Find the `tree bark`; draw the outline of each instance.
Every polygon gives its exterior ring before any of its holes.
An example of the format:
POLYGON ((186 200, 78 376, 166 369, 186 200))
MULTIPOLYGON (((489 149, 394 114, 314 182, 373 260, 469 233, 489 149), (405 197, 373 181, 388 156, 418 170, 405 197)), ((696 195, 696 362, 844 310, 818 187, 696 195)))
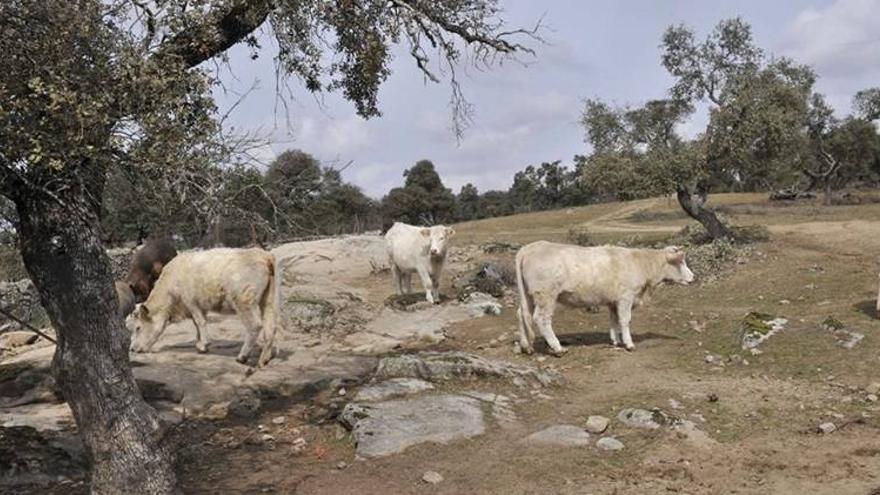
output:
MULTIPOLYGON (((50 199, 45 191, 35 188, 13 194, 19 216, 21 250, 24 262, 56 331, 58 342, 53 361, 53 374, 72 411, 91 461, 91 493, 165 494, 175 490, 174 458, 173 451, 155 410, 144 401, 133 377, 128 356, 129 335, 117 313, 117 298, 113 287, 110 265, 100 240, 100 201, 104 178, 100 167, 92 166, 93 172, 78 173, 77 181, 64 176, 63 186, 52 192, 57 199, 50 199)), ((79 172, 86 168, 78 164, 79 172)))
POLYGON ((714 211, 703 206, 706 197, 696 199, 687 186, 681 185, 677 187, 677 198, 682 209, 692 218, 700 222, 709 234, 712 239, 731 238, 731 233, 729 228, 720 221, 714 211))
POLYGON ((824 177, 824 197, 823 202, 825 206, 831 206, 833 201, 833 187, 832 182, 830 177, 824 177))

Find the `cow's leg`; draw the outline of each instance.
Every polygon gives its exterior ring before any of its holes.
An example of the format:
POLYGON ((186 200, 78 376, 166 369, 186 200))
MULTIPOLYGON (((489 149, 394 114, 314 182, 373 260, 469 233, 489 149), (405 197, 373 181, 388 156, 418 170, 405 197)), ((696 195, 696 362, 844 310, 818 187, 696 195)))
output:
POLYGON ((616 304, 611 304, 608 306, 610 315, 610 338, 612 346, 617 347, 619 344, 620 323, 616 304))
POLYGON ((250 306, 243 308, 235 308, 243 324, 242 335, 242 347, 236 359, 240 363, 244 364, 246 363, 256 341, 262 327, 259 308, 258 306, 250 306))
POLYGON ((619 323, 619 327, 622 339, 622 342, 627 350, 633 350, 634 346, 630 331, 630 325, 632 310, 632 306, 633 302, 630 300, 622 300, 618 302, 617 309, 619 323))
POLYGON ((196 329, 196 348, 199 353, 206 353, 210 344, 207 329, 207 321, 204 312, 197 306, 193 306, 188 309, 192 317, 193 322, 196 329))
POLYGON ((390 265, 393 283, 395 288, 398 295, 404 295, 402 281, 403 276, 396 264, 392 261, 390 265))
POLYGON ((431 272, 430 275, 431 282, 433 287, 432 292, 435 301, 439 303, 440 302, 439 283, 439 273, 435 273, 431 272))
POLYGON ((432 278, 429 271, 426 267, 419 267, 417 271, 422 283, 424 290, 426 294, 426 300, 430 303, 434 304, 439 303, 439 300, 435 300, 434 295, 434 287, 432 282, 432 278))
POLYGON ((406 272, 401 275, 404 294, 408 294, 412 293, 412 272, 406 272))
POLYGON ((560 356, 566 353, 568 350, 563 348, 557 338, 552 328, 552 318, 555 307, 555 299, 545 298, 542 300, 535 298, 535 307, 533 320, 537 325, 540 332, 550 348, 550 352, 555 356, 560 356))
POLYGON ((525 312, 522 304, 517 309, 517 316, 519 331, 519 343, 521 351, 526 354, 530 354, 534 353, 533 346, 534 335, 529 323, 525 320, 531 316, 525 312))

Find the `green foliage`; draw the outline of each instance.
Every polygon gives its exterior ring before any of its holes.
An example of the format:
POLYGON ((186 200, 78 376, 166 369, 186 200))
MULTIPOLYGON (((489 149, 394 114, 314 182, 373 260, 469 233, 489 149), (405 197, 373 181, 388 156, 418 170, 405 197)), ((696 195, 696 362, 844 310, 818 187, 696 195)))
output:
POLYGON ((455 221, 466 221, 484 218, 484 212, 481 207, 481 199, 477 188, 473 185, 469 183, 463 186, 455 199, 456 208, 455 221))
POLYGON ((386 224, 396 221, 400 221, 414 225, 431 225, 447 223, 453 221, 455 217, 455 198, 450 189, 445 187, 435 169, 433 163, 428 160, 421 160, 412 167, 404 171, 405 182, 404 186, 392 189, 382 200, 382 213, 386 224))
POLYGON ((880 119, 880 87, 875 87, 862 90, 856 93, 853 99, 853 107, 858 116, 866 120, 875 120, 880 119))

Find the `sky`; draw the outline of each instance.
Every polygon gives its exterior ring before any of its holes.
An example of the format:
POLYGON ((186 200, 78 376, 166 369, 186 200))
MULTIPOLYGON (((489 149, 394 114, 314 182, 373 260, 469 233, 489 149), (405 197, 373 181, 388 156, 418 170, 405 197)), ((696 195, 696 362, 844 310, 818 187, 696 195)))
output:
MULTIPOLYGON (((588 152, 578 121, 584 98, 598 98, 618 104, 636 104, 664 96, 672 81, 661 65, 659 45, 663 31, 671 24, 683 23, 695 29, 700 40, 722 19, 739 16, 752 25, 755 42, 769 53, 812 65, 819 75, 816 90, 825 94, 840 116, 850 112, 853 93, 867 87, 880 86, 880 0, 729 0, 722 2, 699 0, 501 0, 505 19, 510 26, 530 27, 543 18, 545 44, 531 43, 537 55, 487 71, 469 70, 460 78, 466 98, 475 106, 474 122, 459 142, 451 130, 449 81, 426 82, 405 50, 396 50, 391 75, 379 92, 381 117, 365 120, 357 116, 353 105, 336 94, 313 95, 291 80, 292 97, 285 106, 278 101, 271 39, 264 39, 262 56, 252 61, 248 48, 236 47, 230 51, 230 70, 222 70, 215 96, 222 113, 231 109, 225 125, 240 130, 260 131, 271 143, 255 152, 266 163, 286 149, 303 149, 331 167, 350 163, 343 173, 344 179, 361 187, 370 196, 378 198, 403 182, 402 172, 421 159, 431 159, 447 187, 456 192, 468 182, 483 190, 509 188, 515 171, 547 161, 570 163, 575 154, 588 152)), ((691 136, 705 127, 705 111, 684 125, 680 131, 691 136)))

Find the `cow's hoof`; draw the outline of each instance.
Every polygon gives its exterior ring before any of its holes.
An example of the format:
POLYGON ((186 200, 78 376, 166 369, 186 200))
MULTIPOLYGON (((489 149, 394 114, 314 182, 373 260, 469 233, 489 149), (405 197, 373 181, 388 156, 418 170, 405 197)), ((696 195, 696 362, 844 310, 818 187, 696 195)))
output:
POLYGON ((237 362, 241 364, 246 364, 248 359, 247 356, 237 356, 236 359, 237 362))
POLYGON ((561 357, 567 353, 569 349, 565 348, 560 348, 558 349, 550 349, 549 353, 552 355, 556 357, 561 357))
POLYGON ((196 345, 197 352, 202 354, 207 353, 208 349, 208 347, 206 346, 202 346, 196 345))
POLYGON ((628 351, 634 351, 635 346, 631 344, 630 345, 626 345, 625 348, 628 351))

